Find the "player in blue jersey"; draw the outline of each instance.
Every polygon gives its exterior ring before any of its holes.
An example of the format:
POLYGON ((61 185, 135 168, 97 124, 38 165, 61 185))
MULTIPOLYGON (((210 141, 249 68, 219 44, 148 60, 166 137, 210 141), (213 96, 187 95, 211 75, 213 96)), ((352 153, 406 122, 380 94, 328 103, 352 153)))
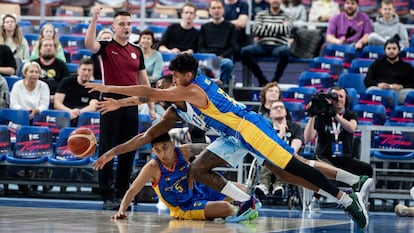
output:
MULTIPOLYGON (((224 195, 202 184, 195 183, 193 189, 188 188, 188 179, 187 174, 189 166, 189 160, 193 158, 195 154, 199 153, 206 148, 207 144, 188 144, 177 147, 174 146, 167 132, 151 140, 152 150, 155 155, 149 162, 145 164, 129 189, 124 196, 117 214, 111 217, 113 219, 122 219, 127 217, 126 211, 132 200, 142 189, 149 180, 154 190, 160 199, 168 208, 172 217, 177 219, 200 220, 211 220, 217 218, 226 218, 234 215, 234 206, 227 202, 224 195)), ((253 212, 240 221, 256 215, 253 212)))
MULTIPOLYGON (((272 171, 282 169, 291 174, 302 178, 319 188, 318 193, 336 199, 350 215, 361 229, 368 225, 368 215, 359 192, 349 194, 343 193, 320 172, 313 168, 301 162, 292 155, 292 148, 277 136, 276 132, 266 121, 263 117, 253 112, 248 111, 229 96, 213 82, 203 75, 197 75, 198 63, 192 55, 186 54, 179 54, 170 64, 169 69, 173 71, 175 87, 168 89, 160 90, 138 85, 126 87, 114 86, 107 86, 96 84, 84 85, 94 91, 108 92, 134 96, 147 97, 154 101, 186 101, 194 107, 195 113, 205 121, 207 125, 216 129, 227 136, 231 137, 258 157, 262 162, 267 161, 272 171)), ((213 171, 215 167, 232 165, 239 163, 237 159, 226 160, 214 154, 203 152, 191 165, 189 171, 189 182, 194 179, 211 187, 216 190, 229 196, 236 200, 245 198, 239 195, 238 188, 213 171)))

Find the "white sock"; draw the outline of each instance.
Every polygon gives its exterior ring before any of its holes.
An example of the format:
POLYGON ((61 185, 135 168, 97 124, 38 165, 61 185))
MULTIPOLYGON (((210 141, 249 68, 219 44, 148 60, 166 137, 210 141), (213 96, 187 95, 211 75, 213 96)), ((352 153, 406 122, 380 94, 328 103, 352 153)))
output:
POLYGON ((228 181, 227 183, 221 191, 221 193, 233 199, 233 200, 242 202, 246 201, 250 199, 250 196, 246 193, 233 184, 232 182, 228 181))
POLYGON ((344 206, 345 208, 351 205, 353 201, 354 200, 350 198, 348 194, 344 193, 343 194, 339 201, 338 200, 338 204, 340 204, 344 206))
POLYGON ((315 161, 313 160, 309 160, 309 161, 308 165, 312 167, 314 167, 315 163, 315 161))
POLYGON ((318 190, 320 191, 316 192, 321 195, 329 198, 334 198, 332 199, 337 200, 337 198, 325 191, 321 189, 318 190))
POLYGON ((340 181, 345 183, 351 186, 359 181, 359 176, 353 174, 348 172, 341 169, 338 169, 338 171, 336 177, 336 181, 340 181))

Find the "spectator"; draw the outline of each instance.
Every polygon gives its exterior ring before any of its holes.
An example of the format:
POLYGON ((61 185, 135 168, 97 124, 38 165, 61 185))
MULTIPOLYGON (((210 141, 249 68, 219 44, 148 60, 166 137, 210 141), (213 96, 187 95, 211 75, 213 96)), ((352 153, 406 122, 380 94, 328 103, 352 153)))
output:
POLYGON ((270 7, 270 5, 268 1, 266 0, 256 0, 252 1, 252 9, 251 20, 254 20, 257 13, 261 11, 268 11, 270 7))
MULTIPOLYGON (((303 133, 301 127, 297 124, 287 119, 288 112, 281 100, 275 100, 271 105, 270 115, 269 115, 272 120, 272 125, 274 129, 278 132, 278 136, 287 143, 294 149, 294 154, 298 154, 302 145, 303 140, 303 133)), ((268 195, 271 185, 273 186, 271 194, 277 196, 283 196, 284 192, 283 183, 280 179, 276 177, 275 183, 271 184, 272 172, 267 168, 261 165, 260 170, 259 184, 255 188, 255 194, 258 196, 264 196, 268 195)))
MULTIPOLYGON (((139 47, 128 42, 132 31, 132 20, 131 16, 128 12, 122 11, 115 14, 113 19, 112 28, 114 35, 111 41, 96 41, 96 29, 97 21, 102 9, 98 6, 94 6, 91 10, 92 17, 89 26, 85 35, 85 47, 98 56, 99 64, 103 83, 107 85, 120 85, 127 86, 140 84, 150 86, 145 68, 143 53, 139 47)), ((101 156, 108 150, 114 146, 135 136, 138 128, 138 110, 136 98, 126 98, 127 102, 131 103, 128 107, 120 109, 101 115, 100 126, 100 147, 99 156, 101 156)), ((119 208, 121 199, 125 194, 129 187, 132 166, 135 152, 129 152, 118 159, 116 171, 114 173, 114 165, 113 161, 109 162, 99 173, 99 184, 100 192, 103 202, 103 209, 110 209, 115 210, 119 208)), ((122 95, 103 94, 104 98, 120 99, 126 97, 122 95)), ((155 119, 155 115, 153 105, 149 103, 151 119, 155 119)))
MULTIPOLYGON (((352 156, 352 151, 353 135, 357 127, 358 115, 350 109, 348 97, 345 89, 337 87, 335 87, 329 92, 337 94, 337 99, 331 99, 330 109, 329 113, 315 116, 310 116, 308 122, 305 127, 304 134, 305 143, 311 141, 317 136, 318 136, 315 155, 316 159, 320 160, 354 174, 362 176, 363 175, 372 177, 373 172, 373 168, 368 164, 355 159, 352 156)), ((309 207, 310 211, 315 211, 319 209, 319 201, 320 195, 315 195, 309 207)), ((312 101, 309 105, 313 105, 312 101)))
POLYGON ((7 76, 14 75, 17 68, 15 60, 13 57, 13 54, 9 46, 1 44, 0 45, 0 76, 7 76))
POLYGON ((40 79, 48 84, 50 91, 50 102, 53 103, 54 101, 54 95, 60 81, 65 77, 70 76, 70 72, 65 62, 55 57, 57 45, 56 40, 52 39, 45 38, 39 41, 39 59, 32 60, 39 64, 41 68, 41 72, 40 79))
POLYGON ((360 12, 358 10, 358 0, 345 0, 344 5, 344 12, 341 13, 333 17, 329 20, 326 36, 326 43, 339 44, 353 44, 355 47, 355 49, 362 49, 368 42, 368 37, 372 30, 372 26, 369 17, 366 13, 360 12))
POLYGON ((261 89, 260 94, 260 101, 261 105, 254 108, 252 110, 264 116, 269 122, 269 123, 272 121, 269 115, 270 115, 270 111, 272 104, 276 101, 281 99, 281 95, 282 93, 279 86, 277 82, 272 82, 268 83, 261 89))
POLYGON ((155 84, 156 81, 161 77, 163 69, 163 59, 161 53, 154 49, 152 47, 154 43, 154 33, 150 30, 143 30, 140 34, 139 38, 138 43, 143 53, 144 57, 145 68, 146 68, 148 78, 151 84, 155 84))
POLYGON ((399 17, 395 12, 395 8, 394 4, 392 0, 382 0, 380 9, 382 16, 378 16, 376 22, 373 24, 374 32, 371 33, 368 38, 368 45, 379 45, 383 46, 388 39, 393 38, 399 40, 400 48, 405 48, 409 46, 408 35, 406 27, 401 23, 399 17))
POLYGON ((312 1, 312 3, 309 14, 309 22, 327 22, 331 19, 330 18, 340 13, 339 5, 336 1, 332 0, 314 0, 316 1, 312 1))
POLYGON ((160 42, 159 50, 160 52, 175 53, 182 53, 184 52, 192 54, 192 53, 197 52, 198 46, 198 40, 199 34, 198 30, 194 27, 193 22, 196 16, 196 6, 190 3, 188 3, 183 6, 181 15, 181 19, 180 23, 175 23, 170 25, 164 33, 160 42))
POLYGON ((58 110, 68 111, 70 113, 71 123, 72 127, 76 127, 78 118, 82 112, 96 111, 96 105, 99 97, 99 93, 95 92, 89 93, 89 90, 84 87, 83 84, 92 80, 93 78, 93 61, 88 58, 83 58, 80 62, 79 66, 77 70, 77 75, 72 75, 74 76, 64 78, 60 83, 56 91, 55 95, 54 104, 54 108, 58 110))
POLYGON ((22 32, 17 24, 16 19, 13 15, 8 14, 3 17, 2 27, 1 25, 1 31, 0 44, 4 44, 10 47, 15 58, 15 59, 19 59, 21 63, 23 63, 29 60, 29 46, 27 41, 24 37, 22 32))
MULTIPOLYGON (((56 48, 56 52, 55 57, 65 62, 66 62, 66 59, 62 46, 59 41, 58 35, 55 28, 52 24, 46 23, 48 24, 43 25, 40 31, 39 40, 37 41, 41 41, 44 38, 51 39, 55 40, 56 48)), ((32 51, 30 58, 32 60, 39 58, 39 45, 37 42, 32 51)))
POLYGON ((247 66, 257 78, 260 86, 264 86, 268 81, 259 66, 257 60, 258 57, 263 57, 267 56, 278 57, 279 61, 273 77, 271 81, 274 82, 279 82, 288 64, 290 51, 289 52, 288 42, 293 24, 293 17, 287 12, 281 9, 281 0, 270 0, 270 9, 267 11, 262 11, 256 14, 253 30, 253 35, 258 37, 258 43, 244 47, 241 52, 241 58, 243 65, 247 66))
POLYGON ((236 44, 234 50, 234 60, 240 60, 240 56, 241 48, 249 44, 249 40, 246 31, 247 22, 248 22, 249 7, 247 2, 243 0, 223 0, 225 12, 224 15, 224 19, 229 21, 235 26, 236 30, 236 44))
POLYGON ((38 115, 40 112, 49 108, 50 100, 50 92, 48 86, 45 82, 39 80, 41 72, 41 66, 36 62, 27 62, 23 67, 22 71, 23 75, 23 80, 20 80, 15 83, 11 91, 10 98, 10 109, 17 109, 28 110, 30 114, 31 121, 37 113, 38 115))
POLYGON ((234 47, 236 40, 236 31, 234 25, 224 19, 224 9, 223 4, 221 0, 212 0, 209 4, 209 13, 211 17, 211 22, 206 23, 201 26, 199 38, 198 47, 199 52, 204 53, 213 53, 217 55, 220 60, 220 79, 223 84, 227 84, 231 78, 232 73, 234 66, 233 60, 234 51, 234 47))
POLYGON ((294 22, 307 22, 307 12, 305 6, 303 5, 301 0, 286 0, 283 5, 283 9, 287 11, 294 16, 293 17, 294 22))
POLYGON ((399 57, 400 51, 400 46, 399 41, 394 38, 391 38, 385 42, 384 51, 385 49, 385 56, 376 60, 376 61, 369 66, 367 74, 364 80, 365 85, 367 88, 366 92, 376 89, 395 90, 398 94, 398 103, 401 104, 403 103, 408 92, 413 91, 414 85, 414 69, 411 64, 404 61, 399 57))

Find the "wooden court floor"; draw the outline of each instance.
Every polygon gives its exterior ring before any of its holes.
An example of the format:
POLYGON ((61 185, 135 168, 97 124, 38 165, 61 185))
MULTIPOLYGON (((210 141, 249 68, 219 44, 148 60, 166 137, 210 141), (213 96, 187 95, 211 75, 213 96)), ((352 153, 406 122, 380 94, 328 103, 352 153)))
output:
POLYGON ((259 218, 249 222, 237 224, 225 223, 221 220, 209 221, 189 221, 172 219, 165 210, 159 211, 155 204, 140 204, 133 206, 127 220, 110 221, 109 217, 116 212, 101 210, 101 202, 95 201, 54 200, 46 199, 10 198, 0 197, 0 232, 11 233, 31 232, 35 233, 54 232, 58 233, 75 232, 93 232, 100 233, 113 232, 126 233, 130 232, 139 233, 151 233, 155 232, 172 233, 194 233, 198 232, 223 233, 284 232, 294 233, 332 232, 336 233, 349 232, 394 233, 414 233, 414 218, 398 217, 392 212, 371 212, 369 227, 364 231, 355 228, 353 224, 341 209, 323 209, 321 213, 312 214, 307 211, 282 209, 276 209, 269 207, 265 207, 259 211, 259 218))

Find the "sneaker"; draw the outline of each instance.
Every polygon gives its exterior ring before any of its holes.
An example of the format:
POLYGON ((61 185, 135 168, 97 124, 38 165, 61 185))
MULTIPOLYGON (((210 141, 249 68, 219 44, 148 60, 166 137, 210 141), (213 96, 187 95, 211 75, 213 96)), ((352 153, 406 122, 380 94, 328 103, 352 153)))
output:
POLYGON ((269 192, 267 187, 265 186, 267 185, 261 184, 257 185, 255 187, 255 195, 258 197, 262 197, 267 196, 269 192))
POLYGON ((321 208, 320 210, 320 201, 318 200, 312 200, 308 207, 310 213, 311 212, 320 212, 321 208))
POLYGON ((248 221, 253 220, 257 218, 258 218, 259 214, 258 211, 255 211, 253 215, 252 215, 246 220, 250 220, 248 221))
POLYGON ((352 186, 353 193, 354 192, 359 192, 361 195, 364 202, 365 204, 368 200, 368 196, 373 184, 373 179, 365 175, 361 176, 360 175, 360 180, 352 186))
POLYGON ((353 220, 358 226, 359 228, 364 229, 368 224, 368 219, 369 221, 368 215, 362 200, 362 196, 358 193, 352 193, 348 196, 354 201, 349 206, 344 209, 353 220))
POLYGON ((284 195, 284 188, 281 186, 275 186, 273 189, 272 194, 273 196, 278 197, 283 197, 284 195))
POLYGON ((397 204, 399 205, 395 206, 395 212, 397 216, 403 217, 408 216, 413 217, 414 215, 414 208, 412 209, 402 204, 397 204))
POLYGON ((103 203, 103 209, 106 210, 118 210, 120 206, 120 203, 117 201, 105 200, 103 203))
POLYGON ((262 207, 261 203, 256 197, 252 196, 251 197, 248 201, 244 202, 241 203, 239 208, 236 214, 232 216, 227 217, 225 220, 229 223, 237 223, 242 221, 247 220, 257 213, 256 212, 262 207))

